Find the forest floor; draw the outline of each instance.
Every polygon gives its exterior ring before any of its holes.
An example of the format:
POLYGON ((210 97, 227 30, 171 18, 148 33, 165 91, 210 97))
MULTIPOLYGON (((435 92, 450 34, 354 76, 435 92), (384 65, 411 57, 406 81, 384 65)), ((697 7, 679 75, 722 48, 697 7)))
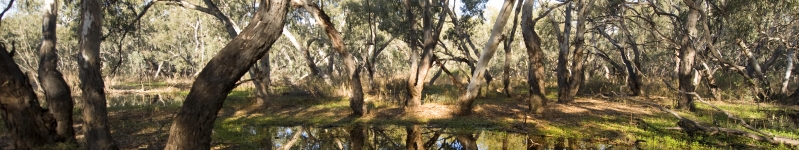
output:
MULTIPOLYGON (((242 126, 250 125, 267 126, 295 126, 300 125, 322 127, 346 126, 357 123, 402 125, 423 124, 443 127, 500 130, 510 132, 601 141, 621 145, 636 145, 645 149, 793 149, 785 146, 769 144, 731 135, 695 135, 691 136, 673 128, 678 120, 672 116, 640 101, 657 103, 668 107, 673 102, 667 97, 625 97, 579 96, 574 103, 562 104, 551 101, 542 114, 529 114, 524 99, 518 96, 509 98, 496 92, 487 92, 486 96, 477 99, 473 114, 466 116, 457 116, 452 114, 456 108, 454 100, 448 100, 455 94, 449 93, 438 93, 434 90, 425 97, 425 104, 418 108, 409 110, 403 109, 397 102, 385 101, 375 96, 367 96, 369 112, 365 117, 351 117, 347 97, 317 97, 305 94, 279 93, 272 97, 266 106, 253 105, 254 100, 247 88, 236 88, 229 96, 220 112, 215 124, 213 145, 224 147, 248 142, 246 138, 235 137, 241 132, 242 126)), ((166 142, 171 122, 182 101, 181 95, 186 96, 188 88, 184 83, 179 84, 122 85, 110 86, 109 97, 124 95, 147 95, 136 97, 122 97, 130 99, 140 99, 150 105, 128 104, 120 105, 109 101, 109 119, 113 136, 122 149, 161 149, 166 142)), ((786 106, 777 104, 742 101, 711 101, 711 103, 729 111, 747 121, 753 126, 780 136, 799 139, 799 106, 786 106)), ((740 129, 746 130, 723 114, 703 104, 699 104, 697 112, 677 111, 680 115, 697 121, 704 125, 740 129)), ((75 115, 75 126, 78 138, 82 140, 80 112, 76 108, 75 115)), ((10 141, 6 129, 1 129, 0 146, 7 147, 10 141)))

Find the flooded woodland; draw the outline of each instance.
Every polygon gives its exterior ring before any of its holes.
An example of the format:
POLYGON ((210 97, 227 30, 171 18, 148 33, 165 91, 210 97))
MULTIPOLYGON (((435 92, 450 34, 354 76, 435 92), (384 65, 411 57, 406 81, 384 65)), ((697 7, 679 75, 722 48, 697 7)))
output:
POLYGON ((799 41, 799 0, 665 0, 231 0, 92 0, 70 1, 48 0, 2 0, 0 9, 0 149, 145 149, 362 150, 495 150, 518 149, 551 150, 576 149, 799 149, 799 77, 795 68, 799 41))

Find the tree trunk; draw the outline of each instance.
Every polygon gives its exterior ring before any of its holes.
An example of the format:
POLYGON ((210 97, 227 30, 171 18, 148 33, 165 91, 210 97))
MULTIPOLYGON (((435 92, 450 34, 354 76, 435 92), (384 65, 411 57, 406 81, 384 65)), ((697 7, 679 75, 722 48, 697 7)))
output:
POLYGON ((269 89, 271 80, 270 75, 271 70, 269 60, 270 62, 269 54, 268 52, 260 59, 260 63, 255 64, 250 71, 251 77, 255 86, 256 106, 260 106, 264 108, 269 105, 269 89))
POLYGON ((64 141, 75 142, 75 133, 72 125, 73 121, 72 116, 74 104, 71 94, 71 90, 65 81, 61 72, 57 70, 58 58, 57 51, 55 47, 57 42, 56 35, 56 19, 58 15, 58 8, 57 0, 45 0, 43 5, 44 11, 44 18, 42 32, 43 38, 39 52, 40 61, 38 71, 39 77, 50 112, 57 121, 56 132, 59 137, 58 141, 64 141))
POLYGON ((314 16, 317 23, 326 31, 328 38, 333 42, 333 47, 339 54, 344 59, 344 63, 348 73, 348 78, 350 86, 350 106, 353 111, 353 115, 358 116, 363 116, 368 112, 364 101, 364 95, 360 79, 360 65, 358 65, 354 57, 346 48, 339 32, 335 28, 331 21, 330 17, 314 3, 309 3, 304 0, 292 0, 292 5, 296 7, 302 7, 314 16))
MULTIPOLYGON (((604 28, 596 28, 596 30, 612 44, 619 52, 623 63, 624 63, 626 72, 627 72, 627 85, 629 86, 631 93, 632 96, 636 96, 640 94, 640 80, 638 76, 637 77, 637 72, 634 68, 634 65, 627 56, 627 53, 624 47, 623 47, 614 39, 608 35, 604 28)), ((635 45, 631 46, 635 48, 635 45)))
MULTIPOLYGON (((405 14, 409 22, 408 41, 410 50, 408 52, 410 64, 408 81, 407 82, 408 98, 405 102, 404 107, 408 108, 412 108, 422 104, 419 99, 419 104, 416 104, 416 92, 415 86, 417 78, 417 73, 419 65, 419 55, 416 44, 417 44, 416 39, 416 35, 414 34, 416 31, 416 22, 415 18, 413 14, 412 7, 410 0, 405 0, 403 1, 405 8, 405 14)), ((417 96, 421 99, 421 95, 417 96)))
POLYGON ((312 76, 320 77, 321 78, 322 77, 321 72, 321 71, 314 62, 313 58, 310 54, 309 50, 310 46, 314 40, 314 39, 308 41, 306 45, 306 47, 302 47, 298 41, 288 29, 289 28, 285 27, 283 29, 283 35, 285 35, 294 46, 297 50, 303 51, 304 57, 308 66, 312 76))
POLYGON ((793 70, 794 58, 795 53, 795 49, 794 48, 790 48, 788 51, 788 53, 786 59, 786 66, 787 64, 785 75, 783 79, 783 82, 781 87, 781 91, 783 95, 788 95, 789 90, 788 89, 788 85, 790 81, 791 74, 793 70))
POLYGON ((751 51, 747 46, 744 41, 740 39, 736 39, 736 42, 741 49, 742 49, 744 54, 748 59, 747 71, 752 78, 754 83, 753 87, 758 101, 766 101, 771 92, 769 88, 769 84, 757 59, 751 51))
POLYGON ((102 9, 102 2, 98 0, 84 0, 81 7, 82 11, 82 27, 80 39, 80 48, 78 60, 79 70, 80 86, 82 90, 81 96, 83 100, 81 101, 82 109, 82 114, 84 122, 83 129, 87 149, 118 149, 111 135, 108 127, 107 110, 107 105, 104 88, 104 82, 101 73, 100 51, 101 45, 103 16, 102 9))
MULTIPOLYGON (((692 7, 689 7, 689 12, 688 17, 684 25, 684 29, 688 31, 682 34, 681 45, 679 51, 679 62, 678 71, 679 89, 686 92, 695 92, 695 87, 693 83, 694 78, 693 74, 694 69, 693 68, 695 60, 696 51, 691 40, 691 36, 696 34, 696 30, 695 26, 698 20, 699 16, 699 10, 694 8, 700 8, 699 6, 703 0, 696 0, 695 2, 692 0, 682 0, 687 5, 692 5, 692 7)), ((695 105, 693 102, 693 96, 688 94, 682 94, 681 98, 678 99, 678 103, 677 108, 682 109, 687 109, 693 111, 695 110, 695 105)))
MULTIPOLYGON (((565 67, 567 62, 566 58, 568 53, 568 46, 563 46, 568 44, 568 28, 564 28, 564 36, 563 36, 565 43, 561 43, 561 47, 559 55, 559 69, 558 67, 559 87, 558 102, 563 103, 572 103, 583 81, 584 47, 585 22, 587 17, 586 12, 592 6, 593 0, 589 0, 589 2, 579 1, 578 16, 576 30, 575 34, 574 49, 571 60, 572 61, 571 70, 565 67), (570 75, 566 74, 570 71, 570 75)), ((569 18, 568 16, 566 22, 571 22, 570 16, 569 18)), ((569 10, 567 13, 571 13, 569 10)))
POLYGON ((555 18, 552 16, 550 16, 550 20, 556 32, 557 40, 559 43, 559 47, 557 65, 557 74, 558 96, 558 102, 567 102, 568 98, 569 88, 569 76, 571 75, 567 67, 569 51, 569 45, 570 33, 572 24, 571 23, 572 17, 571 13, 572 9, 571 1, 569 1, 564 12, 565 14, 564 28, 562 32, 559 28, 559 25, 555 22, 555 18))
POLYGON ((476 67, 466 91, 465 91, 459 96, 458 101, 459 109, 456 113, 459 115, 467 115, 471 113, 473 105, 473 103, 482 84, 480 79, 486 71, 487 64, 493 56, 499 44, 504 38, 501 32, 502 32, 506 24, 511 12, 513 5, 513 0, 505 0, 502 6, 495 23, 492 29, 491 35, 483 50, 477 63, 476 67))
MULTIPOLYGON (((641 89, 643 84, 641 80, 640 73, 640 66, 641 68, 640 59, 640 55, 641 51, 639 49, 634 37, 630 32, 626 25, 626 19, 622 19, 619 27, 620 27, 628 42, 631 48, 633 49, 634 57, 632 62, 624 56, 625 64, 628 71, 628 83, 632 96, 637 96, 642 94, 641 89)), ((625 56, 627 53, 622 52, 625 56)), ((623 6, 621 9, 625 9, 623 6)), ((624 18, 624 16, 621 17, 624 18)))
POLYGON ((40 107, 36 95, 33 91, 27 76, 22 72, 9 53, 6 49, 4 43, 0 43, 0 83, 5 83, 0 85, 0 114, 11 138, 15 149, 32 149, 44 145, 54 143, 57 137, 57 133, 54 129, 56 125, 56 120, 44 109, 40 107))
MULTIPOLYGON (((437 25, 433 26, 431 10, 432 6, 433 7, 429 0, 424 0, 426 1, 422 3, 424 8, 422 17, 423 21, 424 36, 423 45, 422 44, 423 50, 421 54, 421 59, 416 68, 415 74, 412 74, 414 81, 409 86, 411 98, 406 102, 405 108, 413 108, 417 107, 421 105, 422 94, 426 78, 429 71, 435 58, 433 58, 433 54, 439 39, 440 32, 444 22, 446 11, 449 9, 446 9, 439 13, 439 20, 437 25)), ((448 6, 448 1, 445 0, 445 6, 448 6)))
POLYGON ((210 149, 211 136, 213 127, 213 123, 228 93, 233 89, 235 84, 257 60, 267 53, 271 46, 280 36, 288 6, 287 0, 274 0, 267 3, 262 1, 260 6, 270 6, 259 8, 250 23, 241 34, 228 43, 206 66, 201 72, 193 84, 191 90, 174 120, 170 133, 170 137, 165 149, 210 149))
POLYGON ((527 0, 524 5, 522 16, 523 19, 521 24, 522 26, 523 36, 528 56, 528 72, 527 81, 529 88, 530 97, 529 100, 529 111, 535 113, 543 113, 543 108, 547 102, 544 80, 545 76, 545 70, 543 61, 544 57, 543 51, 541 48, 541 40, 535 30, 536 24, 539 18, 535 20, 532 19, 532 15, 534 2, 533 0, 527 0))
POLYGON ((509 34, 508 33, 509 36, 507 40, 503 41, 504 42, 504 46, 505 58, 503 66, 503 92, 507 97, 511 97, 512 86, 510 84, 510 68, 511 54, 513 41, 515 36, 516 28, 518 25, 518 16, 521 10, 522 2, 524 0, 517 0, 513 22, 512 28, 509 34))
POLYGON ((406 149, 409 150, 424 150, 425 148, 424 141, 423 143, 422 128, 418 125, 409 125, 411 126, 406 126, 407 135, 406 140, 406 149))

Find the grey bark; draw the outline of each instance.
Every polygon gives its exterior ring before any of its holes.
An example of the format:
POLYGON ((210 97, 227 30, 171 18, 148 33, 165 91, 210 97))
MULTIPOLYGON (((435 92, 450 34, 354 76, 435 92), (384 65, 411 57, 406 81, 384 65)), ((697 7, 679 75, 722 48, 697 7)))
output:
POLYGON ((483 83, 479 79, 483 77, 484 73, 486 72, 486 68, 489 62, 493 56, 499 44, 505 37, 501 33, 506 25, 512 9, 513 5, 513 0, 505 0, 502 6, 495 23, 492 29, 491 35, 483 50, 477 63, 476 67, 466 91, 465 91, 459 96, 458 101, 459 108, 456 113, 459 115, 467 115, 471 113, 473 106, 474 100, 476 97, 479 90, 483 83))
POLYGON ((503 92, 507 97, 511 97, 512 86, 510 84, 510 70, 511 70, 510 66, 512 46, 514 40, 516 29, 518 25, 518 16, 521 10, 523 0, 517 0, 513 22, 512 28, 509 34, 508 33, 509 36, 507 40, 503 41, 504 42, 504 46, 505 58, 503 66, 503 92))
POLYGON ((98 0, 82 0, 81 11, 82 27, 80 35, 80 46, 78 59, 80 86, 82 90, 81 96, 83 100, 81 101, 82 109, 82 114, 84 122, 83 129, 86 149, 119 149, 111 136, 107 116, 107 105, 104 88, 104 82, 101 73, 100 50, 102 34, 103 15, 102 10, 102 2, 98 0))
MULTIPOLYGON (((689 8, 688 16, 683 26, 684 31, 683 31, 680 43, 679 56, 678 76, 679 84, 679 89, 686 92, 695 92, 695 87, 693 83, 694 77, 694 71, 693 67, 695 62, 696 51, 693 45, 693 40, 690 38, 697 33, 695 26, 699 18, 699 10, 695 9, 702 3, 702 0, 682 0, 687 5, 692 5, 689 8)), ((693 96, 688 94, 682 94, 681 98, 678 99, 678 103, 677 108, 682 109, 695 110, 695 106, 693 96)))
POLYGON ((325 31, 328 37, 333 42, 333 47, 339 54, 344 59, 344 63, 347 70, 350 87, 350 106, 353 111, 353 115, 358 116, 363 116, 368 112, 364 101, 364 94, 360 79, 360 66, 351 53, 347 50, 340 33, 335 28, 329 16, 319 7, 314 3, 310 3, 304 0, 292 0, 291 2, 294 7, 302 7, 307 11, 313 15, 316 21, 325 31))
POLYGON ((212 58, 196 79, 186 99, 177 114, 170 129, 169 140, 165 149, 210 149, 211 136, 213 127, 213 123, 228 93, 234 88, 236 83, 258 59, 262 58, 280 36, 288 6, 288 0, 275 0, 268 2, 262 1, 250 24, 243 30, 241 34, 228 43, 217 55, 212 58))
POLYGON ((56 38, 56 19, 58 15, 58 8, 57 0, 45 0, 43 7, 44 9, 42 33, 43 37, 39 53, 40 58, 38 71, 39 78, 44 94, 47 105, 50 112, 57 121, 56 130, 60 141, 64 141, 75 142, 75 134, 72 126, 73 122, 72 116, 74 104, 71 94, 71 91, 57 67, 59 60, 56 48, 57 39, 56 38))

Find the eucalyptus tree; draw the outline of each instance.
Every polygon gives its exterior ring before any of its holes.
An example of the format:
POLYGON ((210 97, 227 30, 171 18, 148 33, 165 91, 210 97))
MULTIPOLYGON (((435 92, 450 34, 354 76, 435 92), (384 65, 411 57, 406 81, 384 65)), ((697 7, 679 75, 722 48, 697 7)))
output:
POLYGON ((305 0, 292 0, 291 2, 294 7, 301 7, 313 15, 316 22, 319 25, 324 29, 328 37, 332 42, 333 47, 339 54, 344 59, 344 63, 347 70, 348 79, 350 87, 350 105, 354 115, 359 116, 365 115, 367 111, 366 105, 364 103, 364 95, 360 77, 361 66, 352 54, 347 50, 341 35, 337 29, 334 26, 330 18, 317 4, 309 2, 305 0))
MULTIPOLYGON (((535 0, 526 0, 524 4, 522 12, 522 20, 521 25, 525 46, 528 56, 528 69, 527 82, 529 87, 528 89, 530 94, 528 107, 530 112, 540 113, 543 112, 543 107, 547 105, 546 91, 544 79, 546 79, 543 49, 541 47, 541 39, 535 29, 537 22, 549 13, 556 8, 549 8, 535 19, 532 18, 533 8, 535 0)), ((561 6, 568 3, 563 3, 557 6, 561 6)))
POLYGON ((510 84, 510 70, 511 70, 510 66, 512 46, 516 31, 516 28, 518 24, 518 16, 521 10, 522 4, 524 0, 517 0, 517 2, 514 16, 513 17, 513 21, 509 35, 508 39, 504 40, 503 42, 505 55, 505 59, 503 63, 503 93, 507 95, 505 96, 511 97, 512 86, 510 84))
MULTIPOLYGON (((414 108, 421 105, 422 92, 424 87, 424 82, 434 60, 434 51, 439 42, 441 30, 445 21, 445 16, 448 10, 449 9, 443 9, 439 14, 437 22, 434 27, 432 10, 433 6, 432 2, 430 0, 426 0, 420 3, 422 8, 422 16, 423 38, 421 47, 424 48, 420 54, 413 46, 410 55, 412 59, 410 74, 408 82, 408 87, 410 98, 406 101, 404 106, 407 108, 414 108), (418 58, 418 62, 414 60, 418 58)), ((448 6, 449 2, 448 0, 444 0, 443 4, 439 3, 440 6, 448 6)), ((411 15, 410 13, 405 15, 411 15)), ((414 30, 409 32, 415 32, 414 30)), ((416 42, 415 40, 410 42, 416 42)))
POLYGON ((12 140, 12 145, 17 149, 32 149, 41 146, 54 143, 57 139, 57 134, 52 126, 56 121, 45 109, 40 107, 39 102, 36 95, 33 91, 27 76, 23 73, 13 59, 14 51, 9 52, 4 43, 0 43, 0 82, 5 83, 0 86, 0 114, 2 118, 12 140))
POLYGON ((105 87, 101 71, 100 52, 103 19, 102 4, 99 0, 84 0, 81 4, 81 13, 82 27, 80 31, 80 48, 78 60, 79 68, 79 77, 81 81, 80 86, 82 90, 81 95, 82 114, 84 122, 83 127, 84 135, 87 149, 118 149, 110 133, 107 116, 107 104, 105 95, 105 87))
MULTIPOLYGON (((564 11, 565 15, 563 31, 561 31, 553 18, 551 16, 551 21, 555 30, 559 43, 557 75, 558 79, 558 102, 563 103, 572 103, 576 94, 583 82, 585 46, 584 36, 586 27, 587 12, 593 5, 594 0, 578 0, 575 4, 577 7, 577 16, 575 36, 573 42, 569 42, 572 24, 572 4, 567 4, 566 10, 564 11), (571 59, 566 58, 569 56, 570 44, 574 44, 574 50, 571 55, 571 59), (571 60, 571 67, 567 67, 569 60, 571 60)), ((565 3, 573 3, 571 0, 565 3)))
POLYGON ((210 149, 211 136, 214 122, 221 107, 229 92, 235 87, 236 83, 258 59, 265 55, 280 36, 288 8, 288 0, 273 0, 268 2, 260 1, 260 7, 253 16, 253 18, 244 30, 230 42, 215 56, 210 61, 196 79, 183 105, 178 112, 171 127, 168 142, 165 149, 210 149))
POLYGON ((498 15, 495 23, 491 31, 491 35, 488 41, 485 45, 479 59, 476 64, 476 68, 472 76, 466 91, 465 91, 459 96, 458 101, 459 108, 456 113, 459 115, 467 115, 471 113, 473 106, 474 100, 476 97, 479 89, 482 84, 482 80, 478 80, 482 78, 486 70, 488 63, 491 59, 497 48, 499 44, 506 37, 501 33, 504 29, 512 10, 513 4, 513 0, 505 0, 502 6, 498 15))
POLYGON ((42 42, 39 51, 39 66, 38 70, 39 78, 50 112, 57 122, 55 129, 61 141, 75 141, 75 136, 73 126, 72 115, 74 102, 73 101, 70 89, 57 67, 59 60, 56 48, 56 20, 58 16, 58 5, 57 0, 45 0, 43 4, 43 9, 42 42))
POLYGON ((610 1, 605 13, 609 16, 605 18, 606 24, 597 25, 596 31, 610 42, 613 47, 618 50, 622 61, 625 67, 624 68, 627 76, 625 80, 632 96, 637 96, 641 94, 642 83, 639 70, 640 66, 639 57, 641 52, 640 51, 634 37, 630 32, 627 26, 625 12, 627 10, 622 1, 610 1), (615 32, 620 34, 624 37, 626 42, 622 43, 612 37, 606 30, 616 30, 622 32, 615 32), (633 63, 632 59, 628 58, 627 48, 630 47, 635 55, 635 61, 638 63, 633 63), (621 45, 626 44, 627 46, 621 45))

